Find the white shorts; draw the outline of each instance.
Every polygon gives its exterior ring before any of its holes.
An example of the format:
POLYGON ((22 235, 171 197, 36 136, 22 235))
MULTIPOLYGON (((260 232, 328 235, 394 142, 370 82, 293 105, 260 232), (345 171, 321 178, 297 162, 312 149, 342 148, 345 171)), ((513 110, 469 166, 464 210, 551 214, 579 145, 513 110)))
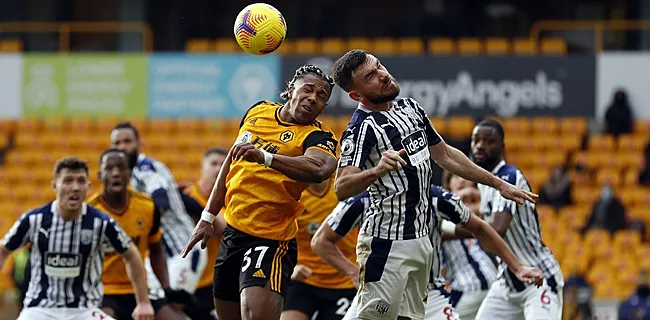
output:
MULTIPOLYGON (((171 289, 179 290, 181 289, 191 294, 195 293, 199 281, 207 264, 207 250, 202 250, 197 245, 187 256, 186 258, 182 258, 180 254, 167 259, 169 283, 171 289)), ((164 292, 161 285, 151 267, 149 257, 145 262, 150 299, 155 300, 164 298, 164 292)))
POLYGON ((98 308, 50 308, 30 307, 22 310, 17 320, 86 320, 90 319, 107 320, 116 320, 109 316, 100 309, 98 308))
POLYGON ((432 264, 433 250, 429 237, 422 237, 417 239, 392 241, 361 234, 358 236, 357 251, 357 258, 360 268, 360 274, 359 278, 360 286, 356 298, 358 305, 357 317, 372 320, 388 319, 393 320, 398 316, 407 317, 413 320, 423 320, 425 311, 425 300, 427 296, 427 286, 432 264))
POLYGON ((453 299, 457 299, 457 302, 455 303, 454 310, 462 320, 474 320, 482 303, 482 302, 487 295, 490 290, 484 290, 482 291, 474 291, 466 292, 454 291, 451 293, 452 297, 452 302, 453 304, 453 299))
MULTIPOLYGON (((424 320, 459 320, 458 314, 455 312, 447 295, 443 294, 441 290, 435 288, 431 288, 428 293, 425 316, 424 320)), ((461 318, 459 319, 465 320, 465 318, 461 318)))
POLYGON ((490 320, 494 319, 505 320, 515 319, 538 320, 562 320, 563 299, 562 295, 563 287, 563 281, 558 281, 559 284, 554 288, 551 288, 545 279, 542 286, 538 288, 532 285, 528 285, 523 291, 517 292, 507 286, 505 279, 502 277, 493 283, 478 312, 476 320, 490 320))

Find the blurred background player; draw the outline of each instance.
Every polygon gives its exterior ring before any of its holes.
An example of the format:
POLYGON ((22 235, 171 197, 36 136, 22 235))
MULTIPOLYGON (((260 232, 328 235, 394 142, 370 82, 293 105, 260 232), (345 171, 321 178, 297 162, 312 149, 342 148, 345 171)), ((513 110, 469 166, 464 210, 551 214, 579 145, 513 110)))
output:
POLYGON ((83 320, 96 318, 113 319, 98 308, 103 294, 101 279, 106 246, 111 246, 123 259, 127 273, 135 292, 136 305, 132 315, 135 320, 151 320, 154 316, 154 311, 147 295, 146 274, 137 249, 132 244, 130 239, 115 221, 106 214, 84 202, 89 186, 87 163, 75 157, 67 157, 55 162, 52 186, 56 194, 56 200, 38 208, 29 211, 22 215, 3 239, 0 246, 0 268, 11 252, 29 243, 31 247, 30 251, 31 269, 30 281, 24 302, 24 307, 18 319, 24 320, 57 319, 83 320))
MULTIPOLYGON (((291 282, 288 289, 281 318, 283 320, 308 320, 312 319, 333 320, 339 320, 343 318, 356 293, 358 270, 355 265, 349 272, 340 272, 326 262, 317 254, 311 248, 312 237, 330 213, 334 210, 338 202, 333 185, 334 177, 321 183, 312 185, 303 192, 300 201, 305 207, 305 211, 297 217, 298 227, 298 234, 296 238, 298 247, 298 261, 293 273, 291 282)), ((342 239, 338 244, 337 248, 352 265, 356 259, 356 244, 358 229, 355 229, 342 239)))
MULTIPOLYGON (((442 245, 444 273, 446 281, 451 286, 450 299, 454 310, 462 320, 473 320, 484 298, 487 294, 490 286, 497 277, 497 267, 495 259, 483 250, 477 239, 471 238, 459 240, 444 240, 442 245)), ((480 195, 475 183, 464 179, 444 170, 443 175, 443 187, 460 197, 464 204, 475 214, 479 217, 480 195)))
MULTIPOLYGON (((171 300, 178 301, 194 293, 200 277, 207 262, 206 253, 201 250, 193 250, 190 259, 183 259, 180 254, 190 237, 194 223, 191 216, 186 211, 181 193, 171 172, 164 164, 140 152, 140 137, 137 129, 131 123, 120 123, 112 130, 110 138, 112 147, 126 152, 129 158, 129 165, 132 171, 131 186, 136 190, 150 195, 161 213, 162 240, 167 257, 167 263, 170 289, 164 292, 156 278, 150 276, 154 273, 148 259, 146 265, 149 276, 149 285, 152 298, 162 299, 166 296, 176 296, 171 300), (188 295, 182 294, 180 290, 185 291, 188 295)), ((186 302, 190 303, 189 299, 185 298, 186 302)))
MULTIPOLYGON (((143 264, 145 258, 149 257, 155 276, 166 290, 169 286, 167 265, 161 242, 162 232, 160 225, 160 212, 149 195, 127 188, 131 177, 127 153, 117 149, 107 149, 100 157, 100 169, 98 173, 102 186, 102 191, 93 195, 87 200, 88 204, 109 214, 122 228, 131 239, 138 250, 143 264)), ((104 295, 101 309, 118 320, 124 320, 131 319, 131 314, 136 305, 134 290, 126 275, 124 264, 114 251, 107 249, 102 280, 104 287, 104 295)), ((165 299, 151 300, 157 319, 174 319, 185 320, 184 316, 169 305, 165 299)))
MULTIPOLYGON (((184 309, 185 313, 193 319, 216 319, 216 313, 213 300, 213 285, 214 267, 221 239, 217 236, 209 240, 207 244, 207 264, 199 281, 195 295, 198 304, 184 309)), ((186 194, 193 198, 200 204, 202 209, 207 206, 207 202, 220 170, 225 160, 228 151, 219 147, 206 150, 203 155, 201 171, 201 176, 199 180, 183 189, 186 194)))
POLYGON ((297 258, 296 236, 298 231, 296 218, 305 209, 299 201, 302 192, 312 183, 320 183, 330 178, 335 171, 337 141, 329 128, 317 119, 325 107, 334 86, 332 79, 314 65, 306 65, 299 68, 280 97, 288 101, 283 105, 267 101, 262 101, 252 106, 241 121, 238 139, 226 158, 201 220, 197 225, 184 253, 185 255, 200 240, 203 248, 214 232, 213 223, 223 207, 226 225, 215 266, 214 287, 215 305, 219 319, 273 320, 280 318, 285 295, 297 258))
MULTIPOLYGON (((542 242, 541 231, 535 203, 518 204, 510 200, 505 199, 493 188, 481 184, 477 185, 481 194, 481 214, 503 238, 510 247, 526 264, 540 269, 544 277, 544 285, 540 288, 520 281, 510 268, 502 265, 498 280, 493 283, 478 312, 476 319, 486 320, 497 319, 518 319, 522 317, 529 319, 561 319, 563 302, 562 295, 564 282, 559 264, 551 252, 542 242)), ((472 158, 474 162, 509 184, 516 186, 525 190, 531 190, 528 182, 521 171, 503 160, 504 142, 504 131, 500 123, 491 119, 480 121, 473 129, 471 141, 472 158)))
POLYGON ((425 311, 425 293, 433 258, 431 243, 426 237, 429 233, 430 210, 428 198, 433 174, 430 158, 444 168, 472 180, 482 182, 499 188, 503 195, 521 202, 533 200, 534 194, 523 191, 496 178, 474 164, 460 151, 446 144, 435 130, 424 110, 413 98, 397 98, 401 90, 397 81, 376 57, 362 50, 351 50, 337 60, 332 68, 336 83, 359 105, 342 137, 340 158, 336 181, 336 193, 340 200, 359 194, 367 189, 371 198, 370 210, 359 235, 357 254, 363 273, 363 282, 355 300, 361 301, 357 315, 363 319, 394 319, 399 316, 410 318, 422 318, 425 311))

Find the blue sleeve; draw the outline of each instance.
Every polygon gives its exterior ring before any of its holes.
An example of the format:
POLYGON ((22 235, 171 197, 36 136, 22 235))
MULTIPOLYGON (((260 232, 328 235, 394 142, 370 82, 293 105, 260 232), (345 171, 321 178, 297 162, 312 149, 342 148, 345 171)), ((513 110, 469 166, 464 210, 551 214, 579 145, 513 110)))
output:
POLYGON ((194 217, 200 217, 204 208, 193 198, 183 192, 179 192, 181 196, 184 205, 187 213, 191 216, 194 217))
POLYGON ((326 223, 340 236, 345 236, 357 226, 361 224, 362 217, 369 206, 369 195, 367 191, 363 193, 340 202, 339 203, 334 210, 326 219, 326 223))
POLYGON ((458 196, 438 186, 432 186, 431 189, 430 195, 434 204, 433 209, 435 210, 435 214, 444 219, 458 225, 466 225, 469 221, 471 215, 471 211, 462 201, 458 196))
POLYGON ((6 247, 8 250, 13 251, 25 245, 30 242, 31 231, 29 217, 29 213, 25 213, 16 221, 12 227, 4 237, 2 241, 2 245, 6 247))
POLYGON ((164 212, 168 211, 170 208, 170 201, 168 195, 167 190, 163 188, 159 188, 152 192, 151 196, 156 206, 164 212))
POLYGON ((372 126, 370 121, 363 121, 356 124, 351 124, 344 132, 341 139, 341 155, 339 161, 338 167, 353 166, 363 169, 372 149, 376 146, 377 140, 374 129, 372 126))
POLYGON ((442 139, 435 129, 423 108, 419 104, 418 102, 411 98, 407 98, 409 103, 418 113, 422 119, 425 125, 425 132, 427 136, 428 144, 430 146, 436 145, 442 141, 442 139))
POLYGON ((124 253, 131 245, 131 240, 128 236, 117 223, 116 221, 111 218, 109 218, 104 232, 107 239, 116 252, 120 254, 124 253))

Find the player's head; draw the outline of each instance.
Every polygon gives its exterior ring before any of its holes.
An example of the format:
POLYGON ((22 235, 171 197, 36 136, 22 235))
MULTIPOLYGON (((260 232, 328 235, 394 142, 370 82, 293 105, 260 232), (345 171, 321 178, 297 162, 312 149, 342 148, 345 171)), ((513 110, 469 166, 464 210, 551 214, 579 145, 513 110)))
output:
POLYGON ((217 147, 215 148, 211 148, 205 151, 203 156, 201 174, 201 179, 209 181, 216 181, 218 175, 225 160, 227 155, 227 151, 222 148, 217 147))
POLYGON ((446 170, 443 170, 442 181, 442 187, 452 192, 452 193, 456 193, 465 188, 476 188, 476 183, 472 181, 465 179, 446 170))
POLYGON ((497 165, 503 158, 503 151, 505 147, 504 138, 504 129, 498 121, 491 119, 487 119, 478 123, 473 130, 471 140, 471 149, 473 161, 478 165, 489 171, 497 165))
POLYGON ((138 130, 129 122, 122 122, 115 126, 111 132, 111 147, 117 149, 124 151, 129 156, 129 167, 131 168, 135 167, 139 153, 140 139, 138 130))
POLYGON ((283 99, 288 100, 288 104, 289 110, 293 118, 299 123, 307 124, 313 122, 325 108, 330 97, 334 86, 334 81, 319 68, 312 65, 304 65, 297 69, 294 76, 288 84, 286 91, 282 92, 280 96, 283 99))
POLYGON ((335 62, 332 68, 332 72, 335 83, 345 90, 352 99, 360 102, 366 106, 370 106, 387 102, 394 100, 400 94, 400 88, 396 80, 380 62, 376 57, 362 50, 351 50, 335 62))
POLYGON ((62 209, 68 212, 74 212, 80 210, 83 202, 86 198, 89 186, 88 169, 86 162, 76 157, 65 157, 57 161, 54 167, 52 186, 56 194, 56 198, 62 209))
POLYGON ((131 176, 131 170, 129 164, 129 157, 127 153, 119 149, 111 148, 112 149, 105 150, 100 157, 100 163, 99 178, 102 183, 104 192, 109 193, 119 193, 126 192, 131 176))

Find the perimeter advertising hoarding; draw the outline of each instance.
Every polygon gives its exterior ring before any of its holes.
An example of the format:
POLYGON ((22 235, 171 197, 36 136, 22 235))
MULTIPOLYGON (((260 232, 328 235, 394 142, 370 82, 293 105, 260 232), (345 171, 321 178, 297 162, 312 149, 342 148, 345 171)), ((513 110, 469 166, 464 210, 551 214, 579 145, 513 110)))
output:
POLYGON ((254 103, 263 99, 276 100, 279 92, 280 59, 275 56, 227 55, 195 55, 173 54, 157 54, 150 57, 149 64, 149 88, 148 115, 152 117, 193 118, 241 118, 254 103))
MULTIPOLYGON (((477 116, 494 115, 503 117, 520 116, 594 116, 595 84, 595 57, 577 57, 403 57, 381 58, 382 64, 397 78, 401 88, 400 96, 411 97, 417 100, 432 118, 460 114, 477 116)), ((314 64, 329 72, 334 59, 323 57, 291 57, 283 59, 283 80, 289 81, 298 67, 306 63, 314 64)), ((332 114, 351 114, 358 104, 349 98, 341 89, 337 88, 330 99, 326 112, 332 114)))

